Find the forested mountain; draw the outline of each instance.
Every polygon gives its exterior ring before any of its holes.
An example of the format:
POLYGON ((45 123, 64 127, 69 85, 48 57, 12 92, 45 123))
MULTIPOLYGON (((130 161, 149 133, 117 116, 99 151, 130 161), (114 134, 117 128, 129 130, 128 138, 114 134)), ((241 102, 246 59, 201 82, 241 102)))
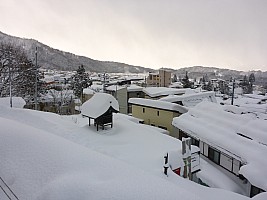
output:
MULTIPOLYGON (((84 56, 80 56, 52 48, 33 39, 28 39, 11 36, 0 32, 0 42, 9 43, 16 46, 19 46, 24 49, 27 55, 29 60, 34 60, 35 54, 35 48, 38 47, 38 63, 41 67, 51 69, 71 71, 75 70, 81 65, 83 65, 86 71, 96 72, 119 73, 123 73, 127 72, 136 73, 152 72, 156 71, 153 69, 116 62, 106 61, 100 61, 89 58, 84 56)), ((202 77, 206 75, 210 78, 217 78, 219 77, 226 80, 232 77, 238 79, 238 78, 242 79, 245 75, 249 75, 250 73, 254 73, 256 78, 256 82, 266 85, 267 72, 257 71, 252 71, 246 72, 234 70, 218 68, 216 67, 205 67, 201 66, 187 67, 175 66, 175 68, 181 68, 176 70, 177 69, 165 68, 176 74, 180 78, 185 76, 187 71, 189 78, 197 78, 202 77)))
POLYGON ((99 72, 118 72, 125 73, 123 72, 139 73, 150 72, 155 70, 151 69, 138 66, 135 66, 117 62, 92 60, 92 59, 84 56, 80 56, 67 52, 66 52, 52 48, 33 39, 28 39, 11 36, 0 32, 0 42, 9 43, 16 46, 19 46, 24 49, 29 59, 33 60, 35 56, 35 50, 38 46, 38 63, 41 67, 46 68, 61 70, 66 70, 70 71, 75 70, 81 65, 85 66, 86 71, 99 72))

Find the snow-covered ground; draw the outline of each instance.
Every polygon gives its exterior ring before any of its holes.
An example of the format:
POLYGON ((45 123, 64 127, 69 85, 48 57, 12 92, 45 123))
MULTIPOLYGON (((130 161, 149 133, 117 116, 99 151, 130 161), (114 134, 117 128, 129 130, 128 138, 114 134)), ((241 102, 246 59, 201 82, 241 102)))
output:
MULTIPOLYGON (((114 115, 114 127, 101 130, 97 132, 94 126, 88 126, 88 118, 84 118, 80 115, 70 116, 60 116, 56 114, 18 108, 11 108, 0 104, 0 124, 1 128, 0 141, 0 175, 20 199, 36 199, 40 200, 51 199, 63 200, 72 199, 176 199, 249 199, 244 196, 224 190, 205 187, 182 178, 170 172, 167 178, 163 173, 163 156, 168 152, 181 150, 181 142, 164 134, 148 126, 139 124, 121 114, 114 115)), ((8 199, 0 189, 0 199, 8 199)))

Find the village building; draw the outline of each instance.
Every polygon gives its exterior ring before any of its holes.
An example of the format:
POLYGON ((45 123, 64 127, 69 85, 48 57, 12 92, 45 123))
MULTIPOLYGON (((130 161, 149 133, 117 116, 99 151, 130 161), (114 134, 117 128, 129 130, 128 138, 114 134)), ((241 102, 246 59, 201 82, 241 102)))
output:
POLYGON ((112 129, 113 125, 113 113, 115 113, 119 112, 119 106, 118 102, 112 95, 104 93, 96 93, 93 97, 84 103, 81 108, 81 112, 82 116, 90 118, 89 119, 89 127, 91 124, 91 119, 95 120, 94 121, 94 126, 97 126, 97 132, 100 125, 104 131, 104 127, 110 125, 112 129))
POLYGON ((179 95, 171 95, 164 97, 158 100, 163 101, 164 101, 178 104, 183 106, 190 107, 194 106, 203 101, 209 101, 215 103, 217 103, 215 96, 215 94, 212 90, 212 92, 202 92, 194 93, 179 95))
POLYGON ((187 109, 179 105, 172 103, 155 100, 150 99, 138 98, 130 98, 129 100, 129 104, 131 104, 132 108, 132 116, 144 120, 144 124, 148 124, 149 125, 158 127, 169 131, 171 136, 175 136, 173 131, 172 121, 174 117, 177 117, 186 112, 187 112, 187 109))
POLYGON ((262 156, 267 154, 267 134, 266 136, 267 125, 266 120, 261 120, 250 114, 236 114, 233 112, 237 108, 233 106, 232 112, 229 112, 229 106, 225 107, 211 102, 202 102, 194 107, 190 108, 188 112, 179 117, 174 118, 172 123, 177 134, 177 138, 181 139, 184 137, 191 137, 193 145, 199 146, 201 155, 220 169, 235 176, 239 184, 246 191, 246 195, 252 197, 259 193, 263 192, 267 190, 267 175, 266 171, 267 167, 267 160, 262 156))
POLYGON ((159 73, 149 73, 149 74, 147 78, 147 85, 149 86, 164 87, 168 87, 171 83, 171 72, 163 69, 161 69, 157 72, 159 73))

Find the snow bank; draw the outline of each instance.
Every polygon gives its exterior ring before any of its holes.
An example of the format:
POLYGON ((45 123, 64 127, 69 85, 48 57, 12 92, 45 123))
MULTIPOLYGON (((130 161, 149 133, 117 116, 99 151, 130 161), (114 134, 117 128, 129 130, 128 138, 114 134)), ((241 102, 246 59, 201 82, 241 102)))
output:
MULTIPOLYGON (((203 187, 176 175, 170 171, 167 178, 163 173, 163 156, 169 151, 180 151, 181 142, 174 138, 164 135, 150 127, 138 124, 121 115, 115 115, 113 128, 98 132, 92 127, 88 127, 88 120, 80 115, 68 116, 61 116, 56 114, 24 109, 10 109, 0 105, 0 124, 1 128, 0 137, 0 175, 21 199, 41 200, 56 199, 110 199, 175 199, 179 198, 188 199, 216 199, 220 200, 227 199, 244 200, 249 198, 227 191, 203 187)), ((4 195, 0 190, 0 199, 6 199, 4 195)))
POLYGON ((22 124, 8 119, 1 118, 0 123, 1 127, 0 156, 1 160, 0 165, 1 170, 0 175, 13 190, 20 199, 57 200, 76 199, 125 199, 175 199, 178 195, 183 197, 183 199, 196 199, 195 195, 188 194, 186 190, 179 188, 166 180, 148 174, 134 168, 122 162, 98 153, 48 133, 22 124))
MULTIPOLYGON (((15 108, 23 108, 26 104, 25 100, 23 98, 19 97, 12 97, 12 107, 15 108)), ((10 97, 2 97, 4 98, 0 98, 0 105, 8 107, 10 107, 10 97)))

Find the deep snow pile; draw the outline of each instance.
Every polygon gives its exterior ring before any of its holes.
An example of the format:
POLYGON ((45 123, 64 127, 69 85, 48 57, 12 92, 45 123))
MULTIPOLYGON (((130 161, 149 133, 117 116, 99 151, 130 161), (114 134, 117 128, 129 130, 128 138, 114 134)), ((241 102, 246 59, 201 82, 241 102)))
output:
MULTIPOLYGON (((186 199, 247 199, 246 197, 222 190, 206 188, 184 179, 170 172, 168 177, 164 176, 162 171, 163 161, 163 156, 169 151, 180 149, 181 145, 180 141, 160 133, 154 129, 133 122, 119 115, 114 117, 114 128, 97 132, 94 126, 88 127, 88 119, 80 116, 69 116, 63 117, 55 114, 23 109, 10 108, 0 105, 0 124, 1 128, 0 141, 0 175, 13 190, 20 199, 37 199, 41 200, 50 199, 64 200, 71 199, 173 199, 181 198, 186 199)), ((6 198, 0 190, 0 199, 6 198)))

